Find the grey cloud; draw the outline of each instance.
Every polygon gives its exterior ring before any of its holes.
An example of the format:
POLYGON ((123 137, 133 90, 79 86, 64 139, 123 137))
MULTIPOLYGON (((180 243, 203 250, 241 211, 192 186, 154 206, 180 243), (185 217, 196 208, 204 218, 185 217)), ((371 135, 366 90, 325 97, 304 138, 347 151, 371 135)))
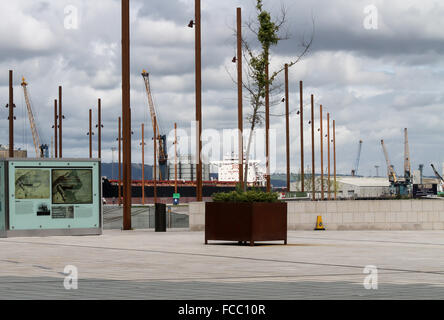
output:
MULTIPOLYGON (((407 11, 399 0, 388 3, 374 1, 380 12, 380 30, 370 31, 362 28, 363 10, 368 1, 287 1, 281 1, 288 6, 288 29, 293 37, 273 50, 273 61, 283 62, 300 50, 299 41, 302 35, 310 36, 312 14, 316 24, 315 42, 309 55, 290 71, 291 109, 297 109, 299 104, 298 81, 304 79, 306 107, 309 111, 309 94, 314 92, 316 99, 316 118, 320 102, 338 123, 338 172, 349 172, 356 156, 357 144, 361 137, 364 141, 360 172, 366 174, 374 170, 374 165, 380 165, 380 174, 384 173, 385 164, 379 140, 385 138, 391 159, 399 171, 402 167, 403 140, 402 127, 408 127, 413 166, 424 163, 428 169, 430 162, 440 163, 444 153, 440 147, 444 79, 443 36, 438 32, 444 6, 427 0, 407 11)), ((9 43, 0 44, 0 95, 4 104, 7 100, 7 69, 14 68, 16 105, 21 108, 22 91, 19 85, 19 76, 27 76, 43 136, 50 140, 51 134, 53 103, 59 83, 64 86, 64 143, 66 156, 88 156, 88 109, 97 105, 97 98, 101 97, 104 110, 103 147, 106 161, 111 161, 111 147, 116 147, 117 119, 121 111, 120 82, 120 1, 72 1, 80 10, 81 25, 77 31, 63 29, 63 2, 49 1, 36 3, 20 0, 23 17, 38 17, 56 40, 45 46, 15 46, 9 43)), ((192 1, 132 1, 132 9, 140 9, 132 26, 131 66, 133 142, 134 159, 139 159, 140 122, 147 120, 147 136, 151 132, 145 90, 140 74, 142 67, 150 70, 155 102, 165 131, 169 131, 177 121, 180 128, 190 129, 188 121, 194 119, 194 30, 185 26, 194 15, 192 1), (151 21, 166 21, 173 32, 179 32, 183 39, 175 40, 164 29, 149 35, 151 21)), ((225 69, 232 69, 231 58, 235 53, 233 31, 236 5, 243 6, 244 20, 255 16, 254 1, 205 2, 203 14, 203 127, 219 129, 236 127, 236 89, 225 69)), ((32 143, 25 113, 20 110, 16 125, 17 143, 25 141, 32 152, 32 143)), ((292 127, 292 164, 295 171, 298 165, 299 129, 296 115, 292 127)), ((284 118, 272 116, 272 123, 279 131, 279 137, 283 139, 284 118)), ((277 168, 284 168, 284 150, 278 147, 277 168)), ((266 0, 264 4, 278 14, 277 1, 266 0)), ((0 134, 6 138, 8 121, 2 120, 0 134)), ((8 111, 2 107, 1 118, 6 119, 8 111)), ((22 36, 14 29, 9 31, 13 37, 22 36)), ((244 102, 246 115, 249 109, 247 97, 244 102)), ((0 17, 7 20, 7 12, 1 12, 0 17)), ((273 110, 282 111, 282 106, 278 105, 273 110)))
POLYGON ((152 0, 148 2, 143 0, 143 5, 138 12, 138 16, 142 17, 146 16, 151 17, 158 19, 165 19, 172 20, 177 22, 185 24, 194 17, 194 7, 190 6, 187 6, 184 2, 176 0, 152 0))

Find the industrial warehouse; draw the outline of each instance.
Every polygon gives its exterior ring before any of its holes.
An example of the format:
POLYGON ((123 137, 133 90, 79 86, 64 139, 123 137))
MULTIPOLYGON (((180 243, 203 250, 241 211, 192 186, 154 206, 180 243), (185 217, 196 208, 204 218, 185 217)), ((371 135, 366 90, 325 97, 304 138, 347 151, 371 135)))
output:
POLYGON ((0 90, 4 103, 0 153, 0 300, 150 300, 146 310, 159 311, 168 318, 203 316, 210 318, 242 316, 281 319, 280 308, 272 300, 283 300, 282 311, 294 312, 296 300, 444 300, 444 241, 444 151, 440 141, 444 55, 439 44, 439 17, 434 14, 442 8, 431 0, 405 8, 401 4, 326 3, 282 0, 279 6, 268 0, 205 2, 198 0, 147 1, 131 0, 65 3, 53 0, 42 3, 20 0, 10 4, 0 4, 0 13, 5 24, 0 61, 3 68, 0 90), (156 300, 170 300, 172 304, 156 305, 156 300))

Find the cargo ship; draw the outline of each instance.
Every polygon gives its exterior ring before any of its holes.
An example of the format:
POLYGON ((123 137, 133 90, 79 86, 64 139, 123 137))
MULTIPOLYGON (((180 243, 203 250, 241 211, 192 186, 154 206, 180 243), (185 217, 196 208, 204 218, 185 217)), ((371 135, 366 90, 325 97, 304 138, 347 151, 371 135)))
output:
MULTIPOLYGON (((145 204, 150 204, 154 203, 154 181, 151 180, 145 181, 145 185, 142 189, 142 180, 133 180, 131 188, 132 204, 142 204, 142 191, 144 188, 145 196, 145 204)), ((204 201, 208 201, 214 193, 221 192, 227 192, 235 190, 236 186, 236 182, 223 182, 214 180, 216 181, 203 181, 202 193, 204 201)), ((158 200, 158 202, 170 204, 173 203, 173 195, 175 193, 175 185, 174 181, 156 181, 156 189, 158 200)), ((196 201, 196 186, 195 181, 177 181, 177 191, 180 195, 179 203, 186 203, 196 201)), ((107 204, 118 204, 119 194, 118 190, 119 182, 118 180, 109 180, 103 177, 103 196, 107 204)))
MULTIPOLYGON (((229 155, 224 156, 223 160, 209 163, 218 168, 217 178, 211 179, 210 169, 209 165, 203 165, 203 175, 204 179, 202 188, 203 200, 209 201, 214 193, 223 192, 227 192, 235 190, 239 175, 238 157, 233 153, 229 155)), ((188 203, 196 200, 196 181, 195 183, 196 170, 195 165, 191 164, 191 156, 182 157, 177 172, 177 193, 180 194, 180 203, 188 203)), ((167 171, 167 176, 171 179, 156 181, 156 190, 158 202, 167 203, 173 203, 173 194, 175 194, 174 166, 170 162, 167 171)), ((141 180, 133 180, 131 189, 133 204, 142 204, 142 191, 144 188, 145 198, 145 204, 154 203, 154 180, 144 180, 145 187, 141 188, 143 184, 141 180)), ((265 186, 265 176, 264 171, 260 166, 260 161, 256 160, 249 160, 248 185, 261 188, 265 186)), ((110 179, 103 177, 103 196, 108 204, 118 204, 119 194, 118 190, 119 181, 110 179)))

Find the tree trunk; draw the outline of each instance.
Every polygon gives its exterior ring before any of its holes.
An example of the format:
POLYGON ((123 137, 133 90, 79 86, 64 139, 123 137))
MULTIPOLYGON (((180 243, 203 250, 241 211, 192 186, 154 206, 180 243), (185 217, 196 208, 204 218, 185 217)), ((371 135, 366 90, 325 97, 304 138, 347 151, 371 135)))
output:
POLYGON ((253 116, 253 121, 252 121, 250 130, 248 142, 247 146, 245 163, 244 176, 244 191, 248 190, 247 189, 248 177, 249 157, 252 138, 254 132, 255 124, 254 118, 255 120, 257 112, 255 109, 253 116))

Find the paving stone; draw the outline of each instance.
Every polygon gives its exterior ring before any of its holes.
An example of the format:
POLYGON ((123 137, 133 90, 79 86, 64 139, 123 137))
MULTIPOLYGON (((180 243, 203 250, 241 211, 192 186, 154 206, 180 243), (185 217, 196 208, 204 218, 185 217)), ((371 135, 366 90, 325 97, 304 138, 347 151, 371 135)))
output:
POLYGON ((444 299, 444 231, 288 231, 288 246, 278 242, 257 243, 254 247, 233 242, 213 241, 208 245, 203 244, 204 236, 202 232, 171 231, 164 233, 156 233, 150 230, 121 231, 117 230, 106 230, 102 236, 29 238, 16 238, 0 239, 0 299, 444 299), (63 285, 65 265, 74 265, 78 268, 79 281, 77 290, 66 290, 63 285), (364 267, 374 265, 378 270, 378 290, 365 290, 363 283, 365 278, 364 267))

